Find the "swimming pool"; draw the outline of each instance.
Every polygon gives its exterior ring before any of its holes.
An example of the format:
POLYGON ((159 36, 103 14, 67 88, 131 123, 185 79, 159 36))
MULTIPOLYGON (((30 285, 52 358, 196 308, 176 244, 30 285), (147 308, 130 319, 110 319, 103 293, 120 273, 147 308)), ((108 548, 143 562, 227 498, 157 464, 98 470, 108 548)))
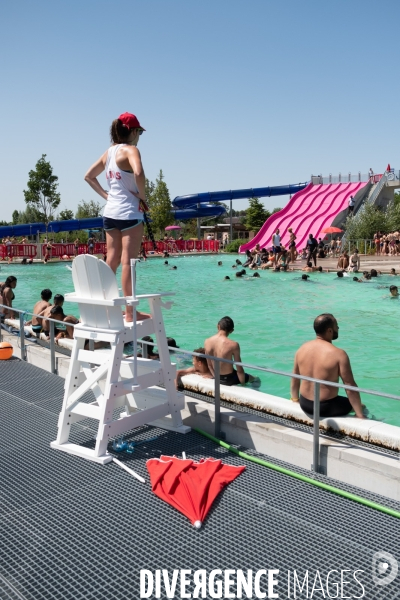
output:
MULTIPOLYGON (((315 316, 323 312, 332 312, 337 318, 340 328, 339 338, 336 344, 348 352, 357 384, 362 387, 394 394, 399 394, 399 348, 398 323, 400 311, 400 301, 389 299, 389 290, 379 286, 390 286, 396 278, 384 276, 365 284, 354 283, 351 278, 338 279, 335 273, 315 273, 308 282, 301 281, 299 272, 277 273, 263 271, 259 279, 235 279, 234 256, 188 256, 169 259, 169 265, 165 267, 163 259, 153 259, 137 264, 137 293, 169 291, 176 292, 171 310, 164 312, 167 335, 175 338, 181 348, 191 350, 203 345, 204 339, 215 332, 217 322, 222 316, 230 315, 235 323, 235 331, 232 337, 241 344, 242 361, 269 368, 291 372, 295 350, 304 342, 314 337, 312 325, 315 316), (231 281, 223 281, 225 275, 230 275, 231 281), (223 267, 216 265, 220 259, 223 263, 223 267), (178 266, 175 271, 169 268, 174 265, 178 266)), ((18 278, 14 306, 31 311, 42 289, 48 287, 55 293, 65 293, 73 290, 71 273, 63 263, 25 265, 1 265, 0 281, 13 274, 18 278)), ((400 427, 400 402, 392 400, 364 395, 362 400, 368 407, 372 417, 400 427)), ((289 398, 289 378, 253 371, 262 378, 261 391, 289 398)), ((66 313, 78 315, 76 305, 67 303, 64 307, 66 313)), ((144 303, 141 310, 148 309, 144 303)))

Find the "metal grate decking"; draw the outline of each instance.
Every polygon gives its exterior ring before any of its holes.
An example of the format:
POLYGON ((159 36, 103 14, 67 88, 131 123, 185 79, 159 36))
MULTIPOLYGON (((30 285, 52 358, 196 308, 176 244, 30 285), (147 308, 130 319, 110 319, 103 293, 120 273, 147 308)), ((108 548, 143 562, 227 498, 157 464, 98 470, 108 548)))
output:
MULTIPOLYGON (((373 554, 378 551, 389 552, 400 560, 400 521, 281 474, 238 458, 194 432, 184 436, 148 427, 136 429, 129 438, 143 439, 161 436, 156 440, 139 446, 132 455, 118 455, 148 480, 144 486, 113 464, 102 466, 49 448, 49 442, 55 439, 58 415, 61 406, 64 380, 16 359, 0 363, 0 600, 139 600, 139 569, 168 569, 171 576, 173 569, 223 569, 279 569, 278 598, 287 598, 287 572, 295 570, 302 581, 307 570, 311 581, 308 592, 297 590, 297 598, 324 598, 322 591, 310 592, 317 569, 324 583, 329 570, 364 570, 358 577, 365 589, 364 599, 373 600, 394 600, 400 598, 400 575, 387 587, 374 585, 371 573, 373 554), (190 458, 218 457, 231 464, 245 464, 247 470, 220 495, 200 531, 196 531, 185 517, 154 496, 150 489, 145 463, 148 458, 162 454, 179 454, 184 450, 190 458)), ((400 503, 315 475, 319 479, 399 510, 400 503)), ((93 425, 88 421, 73 428, 74 441, 91 445, 93 441, 93 425)), ((343 597, 361 597, 362 589, 347 571, 343 597)), ((284 465, 310 476, 309 472, 284 465)), ((162 586, 160 598, 167 598, 162 586)))

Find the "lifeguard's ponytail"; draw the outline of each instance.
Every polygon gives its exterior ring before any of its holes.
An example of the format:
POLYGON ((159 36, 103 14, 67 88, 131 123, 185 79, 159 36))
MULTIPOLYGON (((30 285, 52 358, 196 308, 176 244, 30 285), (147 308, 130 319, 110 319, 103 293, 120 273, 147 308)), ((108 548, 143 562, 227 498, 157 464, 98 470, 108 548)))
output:
POLYGON ((115 144, 125 143, 129 136, 132 131, 126 126, 118 119, 115 119, 112 123, 110 129, 110 134, 111 142, 115 144))

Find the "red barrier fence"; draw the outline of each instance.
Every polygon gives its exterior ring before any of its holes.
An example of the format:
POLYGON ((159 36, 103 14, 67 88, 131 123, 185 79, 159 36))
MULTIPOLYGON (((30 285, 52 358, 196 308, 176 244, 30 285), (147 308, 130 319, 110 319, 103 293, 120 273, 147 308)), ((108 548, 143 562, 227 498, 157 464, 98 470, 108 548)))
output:
MULTIPOLYGON (((162 241, 156 242, 157 252, 162 253, 167 252, 171 253, 178 252, 218 252, 219 250, 220 242, 216 240, 178 240, 174 242, 166 242, 162 241)), ((146 253, 153 252, 154 250, 152 242, 148 241, 143 243, 146 253)))
POLYGON ((23 257, 32 258, 36 257, 37 253, 37 249, 36 245, 32 244, 13 244, 9 245, 3 244, 0 247, 0 260, 6 259, 9 257, 23 257))
MULTIPOLYGON (((161 254, 165 252, 173 253, 182 252, 219 252, 220 241, 214 240, 178 240, 166 242, 162 241, 156 242, 157 252, 161 254)), ((12 244, 10 245, 0 244, 0 260, 5 260, 9 257, 20 257, 35 258, 37 255, 37 246, 34 244, 12 244)), ((73 257, 75 254, 75 243, 68 243, 66 244, 52 244, 51 252, 49 252, 49 258, 61 258, 64 256, 73 257)), ((107 248, 105 242, 95 242, 93 254, 100 255, 106 254, 107 248)), ((79 243, 78 248, 78 254, 85 254, 89 253, 88 244, 79 243)), ((153 243, 148 241, 144 243, 145 252, 150 253, 154 252, 153 243)), ((47 252, 47 244, 42 244, 41 248, 43 257, 45 257, 47 252)))
MULTIPOLYGON (((75 243, 69 243, 67 244, 52 244, 51 257, 61 257, 65 255, 71 257, 75 255, 75 243)), ((93 250, 93 254, 103 254, 106 250, 106 242, 96 242, 93 250)), ((89 252, 88 244, 80 243, 78 245, 78 250, 77 255, 90 253, 89 252)), ((47 251, 47 245, 43 243, 42 248, 42 255, 45 256, 47 251)))

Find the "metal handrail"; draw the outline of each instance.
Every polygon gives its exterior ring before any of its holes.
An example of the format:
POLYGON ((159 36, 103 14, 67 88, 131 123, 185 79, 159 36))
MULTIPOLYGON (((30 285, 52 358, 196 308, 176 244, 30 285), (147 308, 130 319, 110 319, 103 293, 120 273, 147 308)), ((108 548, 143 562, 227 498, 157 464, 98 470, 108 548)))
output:
MULTIPOLYGON (((215 436, 219 438, 225 438, 221 428, 220 401, 220 363, 225 363, 234 366, 240 366, 244 368, 296 379, 307 381, 314 383, 314 403, 313 450, 313 462, 311 466, 312 470, 320 472, 319 424, 320 388, 320 384, 340 389, 348 390, 400 401, 400 396, 377 391, 324 380, 279 370, 262 367, 248 363, 221 358, 206 354, 201 354, 180 348, 172 347, 168 347, 169 351, 181 353, 186 355, 199 357, 214 361, 215 384, 214 389, 215 419, 215 436)), ((0 307, 6 308, 14 312, 19 313, 21 346, 21 358, 26 361, 26 353, 23 316, 28 315, 39 317, 39 315, 4 305, 0 304, 0 307)), ((54 324, 61 322, 47 317, 46 320, 50 321, 50 341, 51 363, 51 372, 56 374, 55 361, 54 324)), ((140 340, 140 345, 155 347, 156 343, 140 340)), ((76 327, 72 323, 67 326, 76 327)), ((0 342, 1 340, 1 326, 0 328, 0 342)), ((148 352, 143 352, 144 356, 148 352)))
POLYGON ((374 204, 380 193, 382 189, 386 183, 388 179, 387 178, 388 174, 385 172, 382 176, 379 182, 376 186, 371 195, 367 200, 366 202, 373 204, 374 204))

